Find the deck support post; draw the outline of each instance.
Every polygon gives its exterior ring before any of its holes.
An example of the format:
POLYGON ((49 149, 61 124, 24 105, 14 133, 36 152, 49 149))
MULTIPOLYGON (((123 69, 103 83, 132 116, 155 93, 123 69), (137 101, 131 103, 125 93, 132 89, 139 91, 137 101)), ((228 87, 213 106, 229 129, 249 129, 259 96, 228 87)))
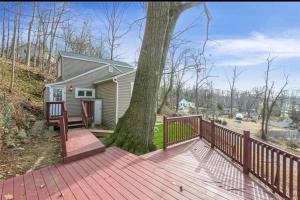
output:
POLYGON ((168 131, 168 129, 167 125, 168 127, 167 122, 167 118, 164 114, 163 119, 163 149, 165 150, 167 146, 168 131))
POLYGON ((211 148, 214 148, 215 144, 215 127, 214 120, 211 120, 211 148))
POLYGON ((198 126, 199 124, 198 133, 200 140, 202 137, 202 131, 203 133, 202 129, 202 125, 203 127, 202 122, 202 116, 199 116, 199 122, 198 126))
POLYGON ((250 136, 250 132, 248 131, 244 131, 243 149, 243 173, 247 175, 248 175, 250 170, 251 164, 251 149, 250 136))
POLYGON ((66 132, 65 125, 64 116, 60 116, 59 119, 59 124, 61 137, 62 151, 62 156, 63 158, 66 157, 66 135, 65 130, 66 132))

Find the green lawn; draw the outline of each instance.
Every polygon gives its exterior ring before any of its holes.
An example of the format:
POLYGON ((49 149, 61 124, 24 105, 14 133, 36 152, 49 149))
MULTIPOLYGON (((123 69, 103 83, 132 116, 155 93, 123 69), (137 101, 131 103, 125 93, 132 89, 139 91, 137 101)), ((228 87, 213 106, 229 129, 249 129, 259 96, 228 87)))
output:
MULTIPOLYGON (((157 148, 158 149, 162 149, 163 147, 163 124, 158 124, 160 125, 156 125, 154 131, 154 135, 153 140, 154 144, 157 148)), ((181 129, 184 136, 181 136, 187 138, 192 136, 192 129, 190 125, 185 124, 181 129)), ((174 129, 177 128, 175 123, 170 123, 169 130, 169 140, 172 141, 176 138, 173 137, 175 137, 173 133, 174 133, 174 129)))
MULTIPOLYGON (((154 133, 153 142, 157 149, 162 149, 163 147, 163 124, 158 124, 160 125, 156 125, 154 129, 154 133)), ((192 128, 188 125, 184 125, 184 129, 183 133, 185 134, 185 137, 188 137, 192 135, 192 128)), ((172 123, 171 122, 169 130, 170 140, 171 141, 175 138, 171 137, 175 135, 172 134, 175 127, 176 126, 172 123)), ((97 138, 103 142, 107 136, 102 136, 97 138)))

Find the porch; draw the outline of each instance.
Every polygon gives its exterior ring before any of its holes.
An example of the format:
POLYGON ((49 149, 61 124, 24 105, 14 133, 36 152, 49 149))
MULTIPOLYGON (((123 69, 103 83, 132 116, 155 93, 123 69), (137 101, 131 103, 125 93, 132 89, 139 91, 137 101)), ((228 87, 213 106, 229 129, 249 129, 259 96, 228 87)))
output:
POLYGON ((199 138, 197 138, 186 143, 170 147, 166 151, 160 150, 141 156, 137 156, 115 147, 109 148, 103 153, 84 158, 71 163, 59 164, 47 167, 28 173, 24 175, 12 178, 0 183, 0 197, 4 198, 5 195, 10 194, 16 199, 101 199, 201 199, 205 200, 222 199, 277 199, 277 197, 251 178, 245 174, 228 159, 215 150, 210 148, 208 144, 199 138))

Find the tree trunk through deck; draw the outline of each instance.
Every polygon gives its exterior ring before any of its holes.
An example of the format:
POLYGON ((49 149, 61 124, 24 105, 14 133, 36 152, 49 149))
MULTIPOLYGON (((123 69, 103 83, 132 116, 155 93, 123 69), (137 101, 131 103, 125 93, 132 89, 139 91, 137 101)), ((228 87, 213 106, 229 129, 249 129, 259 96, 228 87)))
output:
POLYGON ((153 130, 156 118, 156 99, 165 62, 170 41, 178 18, 181 12, 188 8, 189 8, 200 3, 186 3, 185 7, 182 3, 176 2, 149 2, 147 5, 147 18, 144 36, 141 50, 139 58, 132 98, 128 109, 122 118, 120 118, 116 127, 115 131, 106 142, 107 145, 116 145, 130 152, 139 153, 144 153, 149 151, 155 149, 152 139, 153 137, 153 130), (187 4, 192 4, 188 6, 187 4))

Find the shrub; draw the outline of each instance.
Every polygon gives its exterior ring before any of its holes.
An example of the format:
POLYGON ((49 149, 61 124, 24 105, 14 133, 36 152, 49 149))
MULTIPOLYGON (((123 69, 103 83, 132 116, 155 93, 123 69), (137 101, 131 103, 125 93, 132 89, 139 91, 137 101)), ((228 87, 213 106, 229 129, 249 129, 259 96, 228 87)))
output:
POLYGON ((227 121, 225 120, 223 120, 222 123, 222 125, 226 126, 227 125, 227 121))

